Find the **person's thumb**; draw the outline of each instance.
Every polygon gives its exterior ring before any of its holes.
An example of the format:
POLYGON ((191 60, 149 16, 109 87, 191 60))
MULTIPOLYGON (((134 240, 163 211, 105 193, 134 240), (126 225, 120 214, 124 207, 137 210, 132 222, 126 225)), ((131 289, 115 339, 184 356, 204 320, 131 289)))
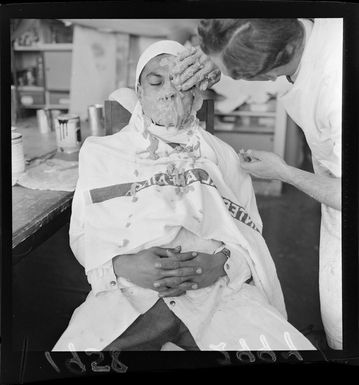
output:
POLYGON ((262 158, 263 153, 262 151, 249 149, 249 150, 246 151, 246 155, 250 157, 253 160, 261 160, 262 158))
POLYGON ((181 246, 177 246, 176 248, 167 248, 166 251, 168 257, 177 257, 175 256, 181 252, 181 246))

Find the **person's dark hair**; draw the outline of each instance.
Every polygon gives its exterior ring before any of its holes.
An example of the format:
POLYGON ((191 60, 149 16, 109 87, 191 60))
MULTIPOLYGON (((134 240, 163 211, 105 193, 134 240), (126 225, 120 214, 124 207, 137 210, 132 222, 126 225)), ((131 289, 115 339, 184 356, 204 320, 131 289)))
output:
POLYGON ((267 72, 275 68, 289 63, 295 52, 295 47, 301 44, 304 34, 304 30, 297 19, 205 19, 200 21, 198 28, 198 32, 200 39, 200 45, 203 52, 209 55, 214 54, 220 54, 226 67, 233 78, 240 78, 249 79, 267 72))

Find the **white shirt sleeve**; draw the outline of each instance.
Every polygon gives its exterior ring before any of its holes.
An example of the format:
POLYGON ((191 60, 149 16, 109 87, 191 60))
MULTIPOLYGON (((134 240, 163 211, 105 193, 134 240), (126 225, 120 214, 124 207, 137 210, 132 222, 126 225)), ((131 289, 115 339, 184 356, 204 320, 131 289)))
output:
POLYGON ((82 266, 85 266, 85 256, 84 233, 84 214, 85 206, 83 197, 83 193, 80 187, 80 182, 78 181, 76 189, 73 197, 72 206, 72 211, 71 215, 69 232, 70 244, 72 251, 76 258, 82 266))
POLYGON ((102 292, 115 290, 119 287, 118 285, 116 276, 114 272, 112 261, 108 261, 108 262, 102 265, 101 267, 88 271, 87 276, 88 281, 90 284, 95 295, 97 295, 102 292))
POLYGON ((224 265, 224 269, 229 280, 229 285, 232 289, 237 290, 241 287, 244 282, 251 278, 251 272, 245 257, 243 253, 247 252, 243 249, 239 250, 228 245, 221 245, 214 253, 219 253, 223 248, 227 248, 231 252, 230 256, 227 260, 224 265))

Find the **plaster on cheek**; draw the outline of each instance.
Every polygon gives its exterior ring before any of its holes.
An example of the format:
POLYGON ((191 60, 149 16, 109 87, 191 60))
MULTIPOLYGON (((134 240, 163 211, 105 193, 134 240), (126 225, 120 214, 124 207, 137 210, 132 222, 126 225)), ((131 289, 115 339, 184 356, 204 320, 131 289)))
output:
POLYGON ((188 114, 188 112, 186 115, 186 106, 184 106, 184 100, 177 93, 174 99, 174 108, 176 112, 177 116, 177 119, 176 126, 179 127, 185 119, 188 114))
POLYGON ((198 110, 200 110, 201 107, 203 103, 203 97, 199 90, 197 88, 193 88, 195 89, 191 90, 193 97, 193 101, 191 111, 191 115, 195 115, 198 110))

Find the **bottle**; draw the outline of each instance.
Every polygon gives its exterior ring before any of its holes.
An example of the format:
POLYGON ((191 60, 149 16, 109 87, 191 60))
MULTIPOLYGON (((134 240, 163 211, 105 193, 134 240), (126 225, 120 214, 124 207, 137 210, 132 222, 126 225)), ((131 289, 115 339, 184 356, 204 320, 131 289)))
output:
POLYGON ((20 176, 24 173, 25 169, 25 162, 23 146, 22 134, 16 132, 15 128, 11 129, 12 150, 11 148, 12 158, 12 186, 14 186, 20 176))
POLYGON ((42 56, 40 53, 37 57, 37 80, 36 82, 38 86, 43 86, 44 84, 43 64, 43 62, 42 56))

